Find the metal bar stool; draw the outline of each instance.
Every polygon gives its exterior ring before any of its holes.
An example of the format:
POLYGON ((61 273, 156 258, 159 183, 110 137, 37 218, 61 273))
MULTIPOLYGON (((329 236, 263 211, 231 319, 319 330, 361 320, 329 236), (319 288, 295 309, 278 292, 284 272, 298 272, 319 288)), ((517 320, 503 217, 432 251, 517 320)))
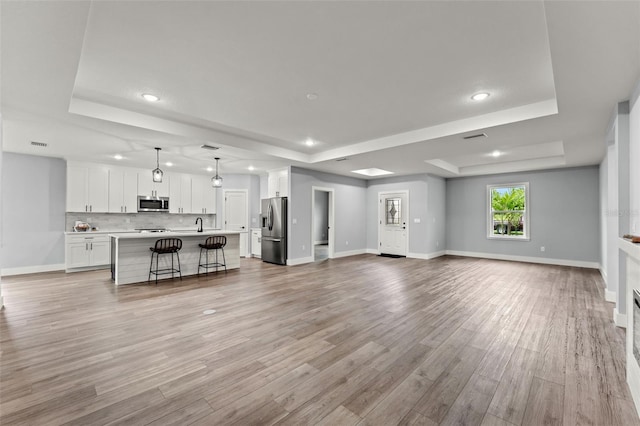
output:
POLYGON ((224 267, 225 274, 227 270, 226 265, 226 260, 224 252, 224 248, 227 241, 226 236, 211 236, 206 239, 205 244, 199 244, 200 252, 198 270, 198 276, 200 273, 200 268, 205 268, 208 275, 209 268, 216 268, 217 273, 219 267, 224 267), (210 250, 214 250, 215 256, 215 261, 209 264, 208 254, 210 250), (220 264, 218 257, 218 251, 222 252, 223 261, 220 264), (202 263, 202 254, 205 250, 205 263, 202 263))
POLYGON ((151 274, 155 274, 155 280, 156 286, 158 281, 158 275, 167 274, 171 274, 174 279, 174 273, 179 273, 180 279, 182 279, 181 272, 179 255, 178 251, 182 248, 182 240, 177 238, 166 238, 164 239, 158 239, 155 244, 155 246, 150 248, 152 253, 148 281, 150 281, 151 274), (171 254, 171 267, 159 269, 159 255, 171 254), (177 270, 174 265, 174 253, 177 258, 177 270), (156 259, 155 270, 153 270, 153 265, 154 253, 156 259))

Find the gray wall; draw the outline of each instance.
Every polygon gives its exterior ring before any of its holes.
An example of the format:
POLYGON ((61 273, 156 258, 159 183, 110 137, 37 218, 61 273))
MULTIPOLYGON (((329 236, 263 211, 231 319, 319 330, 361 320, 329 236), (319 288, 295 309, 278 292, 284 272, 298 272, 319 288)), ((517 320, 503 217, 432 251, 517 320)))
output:
POLYGON ((328 240, 328 199, 329 193, 322 191, 315 191, 314 209, 315 207, 314 215, 315 223, 313 224, 314 232, 314 243, 322 243, 328 240))
POLYGON ((224 220, 224 201, 222 198, 223 190, 248 190, 249 228, 254 227, 259 227, 259 217, 261 189, 260 186, 260 177, 256 175, 240 174, 231 174, 227 175, 223 175, 223 187, 217 190, 217 226, 224 229, 224 223, 221 221, 224 220))
POLYGON ((599 172, 597 166, 587 167, 451 179, 446 181, 447 221, 446 232, 447 250, 534 257, 592 262, 598 262, 600 257, 599 237, 599 172), (506 184, 529 181, 530 241, 489 240, 486 236, 487 232, 487 203, 486 186, 490 184, 506 184), (540 246, 545 246, 546 252, 540 252, 540 246))
POLYGON ((367 190, 367 249, 378 251, 378 193, 387 192, 409 190, 408 236, 409 240, 409 254, 429 255, 445 249, 445 205, 446 187, 444 179, 424 174, 418 175, 378 179, 369 182, 367 190), (417 218, 421 223, 415 223, 417 218))
POLYGON ((66 162, 60 159, 11 153, 4 152, 2 159, 2 251, 2 268, 11 268, 63 264, 65 260, 64 231, 65 227, 66 179, 66 162))
POLYGON ((351 178, 294 167, 290 167, 290 173, 289 222, 288 258, 293 260, 311 257, 313 247, 311 239, 312 235, 311 211, 312 187, 316 186, 334 189, 334 226, 335 236, 334 249, 335 253, 366 249, 366 200, 367 196, 366 181, 359 179, 351 178), (297 223, 293 224, 294 218, 297 223))

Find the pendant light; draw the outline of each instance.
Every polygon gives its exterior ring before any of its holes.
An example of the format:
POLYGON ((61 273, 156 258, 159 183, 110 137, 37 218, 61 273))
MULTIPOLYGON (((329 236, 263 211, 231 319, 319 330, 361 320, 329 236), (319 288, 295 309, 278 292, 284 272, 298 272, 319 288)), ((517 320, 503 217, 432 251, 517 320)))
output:
POLYGON ((158 147, 155 148, 157 155, 157 165, 156 169, 153 170, 152 173, 153 182, 162 182, 163 175, 163 171, 159 168, 159 151, 162 149, 158 147))
POLYGON ((218 162, 221 158, 215 157, 216 163, 216 172, 215 176, 211 178, 211 183, 213 188, 218 188, 222 187, 222 184, 223 178, 219 176, 218 171, 218 162))

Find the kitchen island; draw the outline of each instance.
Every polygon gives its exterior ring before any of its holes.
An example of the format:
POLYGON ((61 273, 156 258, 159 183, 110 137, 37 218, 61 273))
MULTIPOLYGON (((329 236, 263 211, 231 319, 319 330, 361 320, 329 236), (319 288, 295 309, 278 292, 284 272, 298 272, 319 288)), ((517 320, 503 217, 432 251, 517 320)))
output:
MULTIPOLYGON (((239 232, 216 230, 203 232, 189 231, 164 232, 120 233, 109 234, 111 241, 111 266, 112 278, 116 285, 144 282, 148 280, 151 257, 150 248, 155 245, 156 240, 164 238, 178 238, 182 240, 182 248, 179 253, 182 276, 196 275, 198 271, 200 249, 199 244, 204 244, 207 237, 217 235, 227 236, 227 243, 224 248, 227 270, 240 267, 240 245, 239 232)), ((171 261, 169 256, 160 256, 160 268, 166 267, 171 261)), ((170 279, 172 275, 160 275, 158 279, 170 279)), ((213 253, 211 251, 208 258, 210 262, 213 253)), ((205 268, 201 270, 202 274, 206 272, 205 268)), ((215 271, 215 269, 209 269, 210 273, 215 271)), ((155 282, 155 275, 151 279, 155 282)))

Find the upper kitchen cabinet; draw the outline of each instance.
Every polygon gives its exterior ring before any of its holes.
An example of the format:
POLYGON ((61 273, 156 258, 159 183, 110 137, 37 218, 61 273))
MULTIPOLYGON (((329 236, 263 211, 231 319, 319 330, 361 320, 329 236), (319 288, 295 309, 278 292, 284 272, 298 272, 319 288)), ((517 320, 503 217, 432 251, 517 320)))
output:
POLYGON ((67 168, 67 194, 66 211, 71 212, 108 212, 109 190, 109 169, 105 166, 95 164, 73 163, 68 161, 67 168))
POLYGON ((109 171, 109 192, 108 211, 111 213, 137 213, 138 177, 137 170, 133 169, 110 168, 109 171))
POLYGON ((162 182, 153 182, 151 170, 140 170, 138 173, 138 195, 154 197, 169 197, 169 177, 165 174, 162 182))
POLYGON ((288 197, 288 184, 289 180, 288 169, 281 169, 283 170, 270 171, 268 175, 268 195, 271 199, 271 197, 288 197))
POLYGON ((210 177, 196 176, 192 176, 192 214, 216 214, 216 194, 215 189, 211 185, 210 177))
POLYGON ((169 181, 170 213, 192 213, 192 178, 190 175, 180 174, 171 174, 169 181))

